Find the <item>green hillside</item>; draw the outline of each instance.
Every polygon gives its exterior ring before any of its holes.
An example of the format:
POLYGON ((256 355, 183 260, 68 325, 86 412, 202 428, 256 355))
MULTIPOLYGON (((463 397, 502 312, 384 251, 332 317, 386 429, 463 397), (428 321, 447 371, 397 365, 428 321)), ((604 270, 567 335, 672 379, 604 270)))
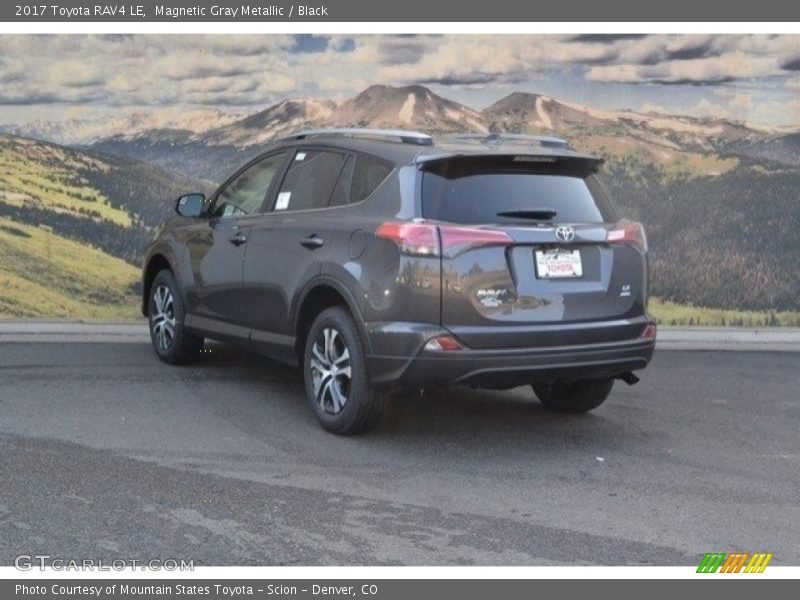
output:
MULTIPOLYGON (((606 157, 605 180, 623 213, 646 224, 650 246, 652 312, 665 325, 799 325, 800 315, 800 168, 742 156, 669 148, 602 132, 589 135, 585 132, 575 145, 606 157)), ((169 173, 151 164, 0 134, 0 286, 0 317, 38 316, 96 318, 136 316, 136 285, 142 252, 156 225, 172 212, 172 199, 187 191, 209 191, 209 184, 169 173)))
POLYGON ((95 220, 106 220, 123 227, 131 226, 131 216, 121 208, 113 207, 107 198, 89 185, 85 172, 94 170, 103 171, 109 169, 107 165, 88 156, 82 155, 57 146, 19 138, 0 138, 0 188, 5 194, 0 197, 6 204, 18 206, 29 205, 48 209, 58 213, 71 213, 95 220))
POLYGON ((58 236, 43 228, 25 225, 0 217, 0 315, 4 318, 26 318, 47 317, 109 319, 116 318, 132 318, 138 316, 138 296, 133 290, 139 278, 139 270, 130 264, 84 244, 58 236))
POLYGON ((188 190, 203 189, 196 182, 169 174, 158 168, 126 159, 110 158, 66 148, 53 144, 0 134, 0 318, 32 317, 125 318, 137 316, 137 295, 134 289, 138 282, 141 254, 155 226, 171 212, 173 198, 188 190))
POLYGON ((749 327, 800 327, 800 311, 750 310, 739 310, 712 308, 672 302, 653 297, 649 303, 649 311, 661 325, 678 326, 726 326, 749 327))
POLYGON ((630 158, 625 160, 611 159, 605 167, 605 181, 624 214, 646 223, 652 274, 651 290, 654 295, 673 302, 734 310, 755 310, 798 311, 800 305, 800 169, 743 158, 726 171, 706 174, 696 172, 676 174, 661 164, 630 158))

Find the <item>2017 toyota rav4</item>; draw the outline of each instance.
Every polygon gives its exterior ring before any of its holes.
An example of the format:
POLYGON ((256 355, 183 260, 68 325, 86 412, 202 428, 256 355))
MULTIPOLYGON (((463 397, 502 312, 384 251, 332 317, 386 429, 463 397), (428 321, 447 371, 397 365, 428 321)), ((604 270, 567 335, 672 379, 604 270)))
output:
POLYGON ((646 239, 641 224, 621 219, 596 175, 602 160, 572 151, 562 139, 482 133, 433 138, 408 131, 334 129, 303 132, 283 139, 238 171, 208 199, 197 193, 178 198, 175 217, 166 223, 147 249, 143 273, 143 313, 148 316, 153 347, 163 362, 186 363, 197 357, 206 338, 239 342, 270 357, 302 366, 307 399, 322 427, 339 434, 359 433, 376 425, 385 406, 386 390, 457 384, 498 389, 530 384, 540 401, 553 410, 574 413, 595 409, 608 397, 615 379, 636 383, 634 371, 646 367, 654 352, 656 325, 646 312, 648 280, 646 239))

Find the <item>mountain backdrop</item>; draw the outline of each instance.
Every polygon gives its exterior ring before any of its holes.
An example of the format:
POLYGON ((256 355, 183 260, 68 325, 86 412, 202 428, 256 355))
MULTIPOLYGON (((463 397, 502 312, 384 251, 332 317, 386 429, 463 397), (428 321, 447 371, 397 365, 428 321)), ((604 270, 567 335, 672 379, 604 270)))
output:
POLYGON ((667 322, 687 322, 685 305, 715 309, 713 321, 800 324, 800 130, 789 128, 765 128, 731 120, 623 110, 602 110, 530 93, 514 93, 479 111, 417 86, 372 86, 342 103, 312 98, 289 99, 245 117, 217 110, 203 110, 184 115, 141 114, 133 118, 84 122, 38 122, 22 128, 4 127, 0 147, 0 316, 133 316, 140 254, 158 223, 171 211, 174 198, 185 191, 208 191, 248 159, 263 151, 272 139, 305 128, 340 126, 416 129, 434 134, 448 132, 503 132, 553 134, 567 139, 575 148, 605 157, 605 181, 626 215, 646 223, 651 249, 652 291, 658 298, 653 309, 667 322))

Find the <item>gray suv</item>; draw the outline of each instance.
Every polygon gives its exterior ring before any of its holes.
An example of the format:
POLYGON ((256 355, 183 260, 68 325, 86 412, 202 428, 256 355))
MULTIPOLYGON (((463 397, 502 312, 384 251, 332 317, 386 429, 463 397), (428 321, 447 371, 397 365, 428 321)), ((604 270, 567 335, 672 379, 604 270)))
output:
POLYGON ((455 384, 501 389, 529 384, 546 408, 575 414, 597 408, 609 394, 615 379, 636 383, 634 371, 646 367, 654 352, 656 325, 646 312, 648 281, 646 240, 641 224, 621 219, 596 174, 602 160, 572 151, 563 140, 547 137, 494 134, 451 135, 434 139, 421 133, 396 130, 331 129, 302 132, 275 142, 269 150, 239 170, 208 199, 197 193, 178 198, 175 217, 166 222, 145 252, 142 312, 148 316, 153 347, 163 362, 188 363, 199 355, 205 338, 241 343, 253 350, 303 368, 306 397, 322 427, 337 434, 354 434, 377 425, 389 392, 455 384))

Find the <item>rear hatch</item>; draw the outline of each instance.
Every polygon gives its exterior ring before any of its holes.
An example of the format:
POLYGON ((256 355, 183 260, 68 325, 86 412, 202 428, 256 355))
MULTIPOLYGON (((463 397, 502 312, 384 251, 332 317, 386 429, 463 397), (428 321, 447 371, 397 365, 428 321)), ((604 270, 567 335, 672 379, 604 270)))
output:
POLYGON ((520 156, 456 156, 423 164, 422 213, 426 220, 438 224, 442 250, 442 323, 470 348, 542 346, 610 341, 637 337, 641 324, 624 324, 625 320, 645 315, 646 273, 645 240, 640 224, 618 220, 617 212, 595 173, 601 161, 584 157, 520 156))

